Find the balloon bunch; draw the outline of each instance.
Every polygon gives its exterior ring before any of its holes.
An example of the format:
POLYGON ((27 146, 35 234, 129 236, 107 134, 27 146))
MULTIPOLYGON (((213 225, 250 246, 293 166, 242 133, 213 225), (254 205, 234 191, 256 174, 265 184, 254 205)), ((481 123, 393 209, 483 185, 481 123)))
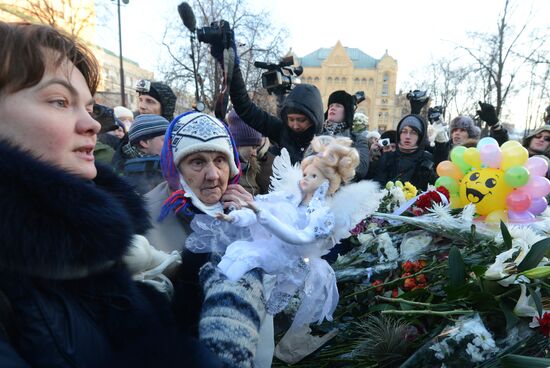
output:
POLYGON ((470 203, 476 204, 476 213, 485 217, 485 221, 489 222, 508 221, 518 223, 527 223, 532 221, 547 208, 548 204, 545 197, 550 193, 550 181, 545 177, 548 170, 548 162, 540 157, 528 157, 528 152, 518 141, 508 141, 499 147, 498 142, 493 138, 485 137, 478 142, 477 147, 468 148, 461 146, 455 147, 451 152, 450 156, 451 160, 441 162, 436 169, 439 177, 434 185, 443 186, 449 190, 451 197, 451 204, 453 208, 460 208, 470 203))

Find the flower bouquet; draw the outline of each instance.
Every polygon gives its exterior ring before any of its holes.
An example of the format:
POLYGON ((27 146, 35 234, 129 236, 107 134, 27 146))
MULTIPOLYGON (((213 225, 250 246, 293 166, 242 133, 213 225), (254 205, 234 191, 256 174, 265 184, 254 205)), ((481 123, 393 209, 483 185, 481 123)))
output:
MULTIPOLYGON (((337 276, 340 299, 333 321, 311 327, 320 334, 337 329, 338 335, 313 354, 292 367, 517 367, 550 366, 550 281, 550 262, 546 257, 550 250, 549 227, 506 225, 502 222, 496 227, 477 221, 473 204, 456 211, 451 209, 448 192, 439 188, 430 188, 420 195, 407 184, 395 182, 387 185, 377 213, 361 222, 354 230, 350 240, 355 246, 351 251, 337 259, 332 266, 337 276)), ((273 366, 286 366, 276 359, 273 366)))

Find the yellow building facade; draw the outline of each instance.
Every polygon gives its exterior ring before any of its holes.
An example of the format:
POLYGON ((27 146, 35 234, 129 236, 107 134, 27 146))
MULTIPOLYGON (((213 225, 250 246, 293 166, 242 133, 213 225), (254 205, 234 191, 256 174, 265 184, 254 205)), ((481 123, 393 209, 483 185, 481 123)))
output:
MULTIPOLYGON (((95 98, 98 103, 113 107, 121 104, 120 81, 120 63, 118 54, 94 44, 96 23, 94 6, 94 2, 85 0, 75 1, 57 0, 35 1, 40 8, 32 8, 26 2, 15 0, 3 0, 0 4, 0 21, 13 22, 21 21, 35 23, 44 23, 57 26, 66 32, 74 35, 81 39, 92 51, 99 63, 101 71, 101 78, 95 98), (49 17, 55 15, 55 19, 49 17), (66 7, 70 4, 70 8, 66 7)), ((140 67, 138 63, 123 57, 123 62, 125 81, 126 106, 135 111, 138 106, 137 94, 134 89, 137 79, 154 79, 154 73, 140 67)))
POLYGON ((398 62, 386 52, 380 59, 376 59, 356 48, 344 47, 339 40, 333 48, 321 48, 303 57, 296 57, 297 65, 301 65, 305 69, 300 77, 302 83, 314 84, 320 91, 325 107, 331 93, 338 90, 344 90, 352 95, 358 91, 364 91, 366 99, 359 104, 356 111, 364 113, 369 119, 369 130, 377 130, 381 132, 387 130, 394 129, 402 114, 402 110, 398 105, 398 98, 396 94, 396 86, 398 67, 398 62))

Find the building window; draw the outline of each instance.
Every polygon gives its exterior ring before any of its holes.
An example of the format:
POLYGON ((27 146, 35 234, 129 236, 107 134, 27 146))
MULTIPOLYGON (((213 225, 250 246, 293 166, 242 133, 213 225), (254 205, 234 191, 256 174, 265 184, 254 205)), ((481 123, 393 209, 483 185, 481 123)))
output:
POLYGON ((339 76, 338 78, 337 76, 334 80, 335 85, 336 84, 339 84, 340 82, 339 76))
POLYGON ((382 96, 386 96, 388 95, 389 83, 389 75, 386 73, 384 73, 383 79, 382 92, 382 96))
POLYGON ((327 79, 327 83, 330 84, 332 84, 333 80, 332 77, 328 77, 327 79))
POLYGON ((366 82, 366 78, 362 78, 361 83, 361 84, 365 85, 363 84, 366 84, 367 80, 366 82))
POLYGON ((342 84, 344 84, 344 86, 347 82, 347 80, 344 76, 341 80, 342 84))
POLYGON ((314 81, 316 84, 319 83, 320 80, 317 76, 316 78, 315 76, 314 81))
POLYGON ((372 87, 374 84, 374 79, 372 78, 370 78, 368 82, 369 87, 372 87))

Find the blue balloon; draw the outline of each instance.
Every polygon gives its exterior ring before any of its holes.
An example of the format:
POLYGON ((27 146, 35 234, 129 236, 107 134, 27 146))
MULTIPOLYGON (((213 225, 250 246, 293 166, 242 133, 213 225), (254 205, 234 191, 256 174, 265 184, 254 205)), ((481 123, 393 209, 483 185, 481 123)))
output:
POLYGON ((491 137, 485 137, 481 139, 480 139, 476 146, 479 151, 483 146, 488 145, 494 145, 498 146, 498 142, 493 138, 491 137))

